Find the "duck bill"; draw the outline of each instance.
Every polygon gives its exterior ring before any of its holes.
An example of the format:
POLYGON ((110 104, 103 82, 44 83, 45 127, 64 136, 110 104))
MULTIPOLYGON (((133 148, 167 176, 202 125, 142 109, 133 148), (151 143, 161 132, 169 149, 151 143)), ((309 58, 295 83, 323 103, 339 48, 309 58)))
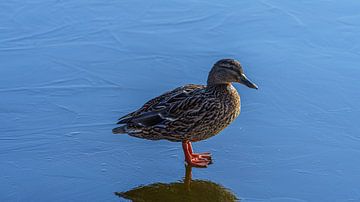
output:
POLYGON ((247 78, 243 73, 242 76, 240 83, 244 84, 245 85, 250 88, 257 89, 258 89, 258 86, 247 78))

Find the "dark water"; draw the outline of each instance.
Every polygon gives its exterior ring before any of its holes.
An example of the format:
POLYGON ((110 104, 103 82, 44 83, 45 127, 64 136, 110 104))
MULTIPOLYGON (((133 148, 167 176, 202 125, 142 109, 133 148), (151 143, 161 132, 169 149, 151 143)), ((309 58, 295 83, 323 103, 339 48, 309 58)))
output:
POLYGON ((216 183, 206 180, 192 180, 192 166, 186 166, 186 170, 184 178, 182 181, 180 181, 169 183, 156 183, 148 185, 142 186, 137 187, 131 190, 124 192, 116 192, 115 194, 121 198, 130 200, 135 201, 197 201, 239 201, 239 199, 229 190, 216 183))
POLYGON ((165 186, 182 186, 179 191, 175 191, 174 200, 180 195, 193 194, 197 190, 187 191, 183 179, 185 171, 181 144, 164 141, 149 141, 110 134, 117 118, 135 109, 154 96, 187 83, 204 84, 211 65, 220 58, 232 57, 240 60, 248 76, 259 85, 260 90, 256 91, 240 86, 236 86, 242 97, 242 115, 219 135, 194 145, 195 151, 211 151, 215 162, 208 169, 192 169, 193 183, 204 182, 203 188, 214 188, 244 201, 360 201, 360 148, 360 92, 360 36, 360 2, 355 0, 337 1, 333 0, 305 1, 266 0, 260 1, 182 1, 178 0, 164 1, 83 0, 73 1, 9 0, 0 3, 0 201, 124 201, 113 192, 123 193, 158 184, 165 186))

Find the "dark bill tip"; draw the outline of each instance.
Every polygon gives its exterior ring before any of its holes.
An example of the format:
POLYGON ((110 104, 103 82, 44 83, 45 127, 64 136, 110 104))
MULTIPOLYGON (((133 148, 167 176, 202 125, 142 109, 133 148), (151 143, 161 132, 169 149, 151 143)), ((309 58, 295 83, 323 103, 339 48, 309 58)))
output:
POLYGON ((254 83, 252 87, 249 88, 253 88, 257 90, 258 90, 258 86, 255 84, 254 83))
POLYGON ((247 87, 252 88, 258 90, 258 86, 255 84, 251 82, 250 82, 246 84, 247 87))
POLYGON ((250 88, 252 88, 258 90, 258 87, 255 83, 251 82, 243 73, 242 78, 240 83, 241 83, 245 85, 250 88))

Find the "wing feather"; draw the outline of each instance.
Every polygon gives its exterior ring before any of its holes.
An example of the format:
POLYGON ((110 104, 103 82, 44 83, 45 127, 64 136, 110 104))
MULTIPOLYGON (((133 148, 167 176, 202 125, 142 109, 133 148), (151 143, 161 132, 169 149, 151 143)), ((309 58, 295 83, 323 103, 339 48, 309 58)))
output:
POLYGON ((186 106, 190 107, 184 102, 192 102, 190 101, 185 101, 193 96, 190 96, 198 91, 206 87, 201 85, 195 85, 192 84, 174 89, 148 101, 138 110, 124 116, 119 119, 118 124, 127 124, 131 126, 138 127, 148 127, 160 124, 165 120, 170 121, 175 121, 177 112, 173 110, 177 108, 186 106))

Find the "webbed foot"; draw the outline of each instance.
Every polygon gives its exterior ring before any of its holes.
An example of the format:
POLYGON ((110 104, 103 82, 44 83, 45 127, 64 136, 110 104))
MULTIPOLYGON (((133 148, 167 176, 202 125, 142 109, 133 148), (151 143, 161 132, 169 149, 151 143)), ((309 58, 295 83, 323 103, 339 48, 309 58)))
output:
POLYGON ((186 161, 188 165, 196 167, 206 167, 213 162, 212 161, 211 155, 209 152, 203 153, 193 153, 192 146, 190 142, 188 141, 183 141, 182 145, 185 156, 185 161, 186 161))

